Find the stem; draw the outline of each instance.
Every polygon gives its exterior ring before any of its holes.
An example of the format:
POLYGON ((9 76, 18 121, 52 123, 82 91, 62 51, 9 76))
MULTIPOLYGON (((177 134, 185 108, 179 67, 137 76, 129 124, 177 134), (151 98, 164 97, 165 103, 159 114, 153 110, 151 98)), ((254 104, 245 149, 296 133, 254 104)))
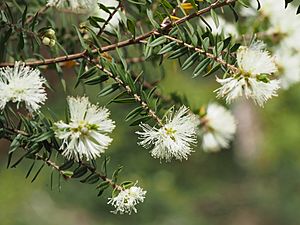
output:
MULTIPOLYGON (((85 167, 89 170, 94 174, 95 174, 101 179, 104 181, 106 181, 111 185, 113 189, 123 190, 123 188, 122 187, 118 185, 106 176, 101 174, 101 173, 96 171, 96 168, 93 167, 89 164, 85 162, 81 162, 81 165, 85 167)), ((54 162, 49 159, 44 157, 37 153, 34 155, 38 158, 37 159, 42 161, 46 164, 51 167, 55 170, 59 172, 64 178, 72 178, 72 176, 70 176, 66 175, 65 171, 61 170, 59 166, 54 162)), ((22 130, 14 129, 7 128, 5 129, 16 134, 20 134, 29 138, 30 134, 22 130)), ((7 139, 7 140, 12 141, 8 136, 7 139)), ((59 153, 62 151, 56 151, 59 153)))
MULTIPOLYGON (((197 52, 204 55, 208 58, 210 58, 223 65, 230 69, 233 73, 237 73, 240 71, 237 67, 233 65, 228 63, 221 58, 220 58, 216 56, 211 53, 207 52, 204 50, 200 48, 194 46, 190 44, 188 44, 181 40, 175 38, 171 36, 165 35, 163 35, 163 36, 172 41, 174 41, 178 44, 180 44, 185 46, 188 48, 192 49, 197 52)), ((161 33, 157 32, 154 33, 157 35, 162 35, 161 33)))
MULTIPOLYGON (((85 167, 89 170, 94 174, 95 174, 101 179, 104 181, 107 181, 112 187, 114 189, 122 190, 122 187, 113 182, 113 181, 106 176, 101 174, 101 173, 96 171, 96 169, 87 163, 82 163, 81 165, 85 167)), ((42 161, 47 165, 51 167, 59 173, 65 178, 70 179, 68 178, 72 179, 72 176, 70 176, 66 175, 65 171, 61 170, 59 166, 54 162, 49 159, 48 159, 44 157, 39 154, 36 154, 37 159, 42 161)))
POLYGON ((43 7, 39 10, 33 15, 27 18, 27 21, 26 19, 25 24, 27 24, 31 22, 32 22, 33 19, 38 16, 45 13, 50 7, 51 6, 47 5, 43 7))
POLYGON ((106 69, 102 66, 100 64, 94 63, 97 68, 105 73, 110 77, 116 81, 120 86, 124 87, 124 88, 128 94, 134 97, 135 101, 139 103, 145 111, 147 111, 149 116, 150 116, 157 121, 157 123, 161 126, 163 126, 163 122, 162 121, 156 114, 148 105, 145 101, 142 100, 141 96, 140 96, 132 91, 130 87, 124 83, 121 79, 113 75, 110 71, 106 69))
POLYGON ((119 8, 121 8, 122 5, 121 0, 118 5, 114 10, 109 16, 100 29, 97 35, 98 36, 100 36, 104 31, 106 27, 109 23, 115 14, 118 12, 119 8))

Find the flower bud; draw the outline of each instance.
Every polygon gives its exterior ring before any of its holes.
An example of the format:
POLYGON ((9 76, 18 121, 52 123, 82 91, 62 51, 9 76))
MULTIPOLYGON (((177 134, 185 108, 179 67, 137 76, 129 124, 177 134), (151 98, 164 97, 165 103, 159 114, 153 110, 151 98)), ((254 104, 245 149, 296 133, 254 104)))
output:
POLYGON ((49 44, 50 47, 54 47, 56 43, 55 39, 51 39, 50 43, 49 44))
POLYGON ((47 32, 47 35, 51 36, 55 36, 55 31, 53 29, 49 29, 47 32))
POLYGON ((52 40, 51 39, 47 37, 43 37, 42 42, 44 45, 49 46, 52 40))

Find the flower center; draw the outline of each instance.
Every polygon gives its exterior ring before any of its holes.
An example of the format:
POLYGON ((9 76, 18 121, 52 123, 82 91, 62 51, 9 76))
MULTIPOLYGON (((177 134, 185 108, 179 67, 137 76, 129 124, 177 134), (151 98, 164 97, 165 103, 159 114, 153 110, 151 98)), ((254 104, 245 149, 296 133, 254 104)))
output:
POLYGON ((21 98, 19 97, 25 93, 25 90, 21 88, 12 88, 11 91, 12 97, 11 95, 11 100, 14 101, 20 101, 17 99, 21 98))
POLYGON ((174 136, 176 132, 177 131, 172 128, 165 128, 166 134, 167 135, 174 141, 175 141, 175 136, 174 136))
POLYGON ((95 130, 98 129, 98 126, 94 124, 90 124, 85 121, 80 121, 76 124, 74 124, 74 125, 71 129, 72 132, 77 133, 79 132, 81 135, 88 135, 91 130, 95 130))

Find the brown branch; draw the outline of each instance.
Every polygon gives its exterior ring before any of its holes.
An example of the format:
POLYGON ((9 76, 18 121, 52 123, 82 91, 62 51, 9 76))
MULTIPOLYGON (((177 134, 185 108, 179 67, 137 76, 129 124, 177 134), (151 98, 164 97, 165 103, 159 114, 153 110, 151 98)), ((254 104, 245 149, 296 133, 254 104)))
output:
MULTIPOLYGON (((100 52, 101 53, 111 51, 117 49, 115 48, 125 47, 130 45, 137 44, 151 36, 156 32, 166 32, 170 30, 173 26, 179 25, 191 19, 206 13, 213 9, 219 8, 235 2, 238 0, 227 0, 223 2, 221 2, 217 0, 209 6, 192 14, 186 16, 178 20, 173 23, 170 23, 166 25, 160 29, 154 29, 133 39, 129 39, 113 44, 105 46, 100 49, 94 49, 93 48, 92 53, 96 53, 100 52)), ((78 53, 72 54, 65 56, 61 56, 53 58, 41 60, 40 60, 29 62, 24 63, 29 66, 34 66, 47 65, 62 62, 74 60, 79 59, 85 57, 87 51, 83 51, 78 53)), ((0 67, 4 67, 8 66, 13 67, 15 63, 3 62, 5 63, 0 63, 0 67)))

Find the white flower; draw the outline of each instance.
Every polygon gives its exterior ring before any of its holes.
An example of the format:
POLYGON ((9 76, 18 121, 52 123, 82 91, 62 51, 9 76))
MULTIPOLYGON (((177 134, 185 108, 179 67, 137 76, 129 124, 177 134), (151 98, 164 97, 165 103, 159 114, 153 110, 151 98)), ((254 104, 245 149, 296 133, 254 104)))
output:
MULTIPOLYGON (((271 36, 272 35, 276 35, 276 38, 282 38, 284 39, 291 36, 299 37, 299 31, 300 22, 297 18, 296 11, 298 10, 291 3, 285 10, 285 5, 284 1, 279 1, 274 4, 274 0, 262 0, 261 3, 261 9, 258 11, 256 10, 257 6, 256 1, 251 1, 251 7, 247 8, 243 8, 242 13, 245 17, 250 18, 258 18, 258 21, 265 21, 269 26, 267 30, 264 28, 266 33, 271 36)), ((297 44, 298 41, 294 43, 297 44)))
POLYGON ((37 69, 33 69, 23 63, 19 62, 15 62, 14 68, 8 68, 10 67, 0 69, 0 109, 4 109, 5 105, 9 102, 18 103, 24 102, 27 109, 31 112, 39 110, 40 106, 44 103, 47 98, 44 86, 46 79, 40 76, 40 71, 37 69))
POLYGON ((278 66, 279 70, 280 79, 282 87, 286 89, 290 87, 292 85, 296 83, 300 82, 300 64, 299 57, 300 59, 300 54, 294 54, 287 52, 285 48, 279 48, 276 52, 276 62, 278 66))
POLYGON ((201 132, 203 136, 202 141, 202 147, 205 152, 215 152, 219 151, 223 148, 228 148, 229 144, 233 137, 236 131, 236 123, 232 113, 222 106, 215 103, 210 103, 207 108, 206 113, 201 119, 201 128, 202 126, 201 132))
POLYGON ((150 153, 154 158, 165 159, 166 161, 170 161, 173 158, 181 160, 183 159, 187 159, 188 155, 193 151, 191 147, 197 143, 197 138, 196 131, 200 121, 196 116, 191 113, 187 107, 183 106, 176 112, 174 113, 169 112, 166 118, 166 122, 161 128, 152 127, 147 124, 140 124, 140 126, 143 130, 143 132, 136 132, 141 140, 139 144, 147 148, 154 146, 150 153))
MULTIPOLYGON (((117 27, 121 19, 120 13, 118 12, 116 12, 112 17, 109 22, 109 23, 105 28, 105 30, 110 31, 111 31, 115 28, 113 27, 117 27)), ((109 18, 110 14, 106 12, 98 7, 96 7, 92 13, 91 11, 91 16, 95 16, 100 18, 106 20, 109 18)), ((113 7, 114 8, 118 7, 119 3, 117 0, 100 0, 99 2, 107 7, 112 8, 108 10, 112 13, 114 11, 113 7)), ((92 28, 95 30, 96 30, 94 27, 92 28)))
POLYGON ((225 97, 227 103, 231 103, 235 99, 244 95, 247 99, 252 98, 259 106, 263 106, 266 101, 274 96, 277 96, 276 92, 280 87, 280 82, 277 80, 269 80, 268 75, 277 72, 277 68, 274 59, 270 56, 269 52, 264 50, 264 44, 261 42, 255 42, 249 47, 240 47, 237 53, 237 61, 239 72, 238 74, 234 74, 232 77, 221 79, 217 77, 217 82, 219 82, 222 86, 216 90, 217 94, 217 97, 225 97))
POLYGON ((134 186, 124 190, 121 190, 119 194, 115 197, 109 198, 108 204, 109 204, 113 205, 116 209, 116 210, 111 212, 117 214, 118 212, 121 214, 127 213, 130 215, 133 210, 136 214, 137 212, 136 205, 141 202, 143 202, 145 197, 146 191, 143 191, 143 189, 134 185, 134 186))
POLYGON ((64 140, 61 147, 64 151, 63 150, 63 155, 69 159, 74 158, 78 161, 84 158, 84 157, 88 160, 94 159, 101 156, 99 155, 104 152, 112 142, 112 138, 111 138, 105 134, 112 132, 115 127, 114 123, 115 122, 108 118, 110 114, 109 110, 104 107, 99 107, 90 103, 87 97, 69 97, 68 102, 70 113, 70 122, 66 123, 62 121, 56 122, 54 125, 54 130, 57 138, 64 140))
POLYGON ((274 14, 284 10, 284 1, 279 1, 274 4, 274 0, 262 0, 264 1, 259 1, 261 7, 259 11, 257 11, 258 4, 257 1, 250 1, 250 7, 247 8, 243 7, 242 11, 241 9, 241 14, 246 17, 251 16, 256 16, 259 14, 262 16, 266 17, 270 17, 274 15, 274 14))
POLYGON ((88 13, 92 11, 96 8, 99 8, 97 4, 97 0, 48 0, 47 6, 54 7, 58 9, 67 10, 74 13, 88 13))

